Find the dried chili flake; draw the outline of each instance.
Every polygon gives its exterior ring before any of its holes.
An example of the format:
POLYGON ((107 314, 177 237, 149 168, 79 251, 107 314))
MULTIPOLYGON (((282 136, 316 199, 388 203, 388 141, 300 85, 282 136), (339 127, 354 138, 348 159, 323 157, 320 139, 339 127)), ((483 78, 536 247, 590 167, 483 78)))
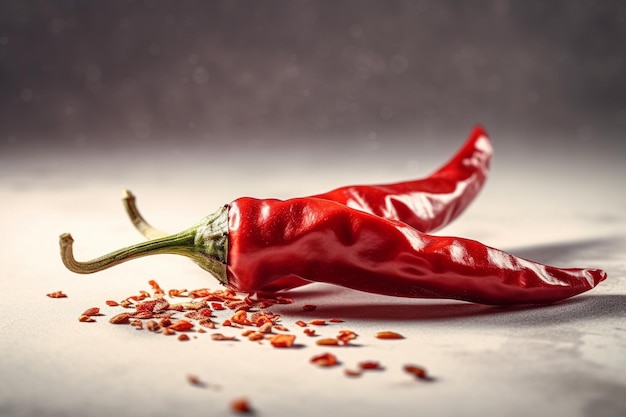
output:
POLYGON ((180 334, 177 339, 180 341, 186 341, 190 340, 189 336, 188 335, 183 333, 184 334, 180 334))
POLYGON ((97 307, 92 307, 90 308, 89 308, 82 313, 82 315, 89 316, 96 316, 100 315, 100 309, 97 307))
POLYGON ((400 334, 392 331, 382 331, 377 333, 375 337, 381 339, 402 339, 405 337, 400 334))
POLYGON ((301 327, 306 327, 307 325, 308 324, 301 320, 299 320, 295 322, 295 324, 301 327))
POLYGON ((169 317, 165 317, 160 320, 159 323, 160 326, 165 328, 169 327, 172 323, 169 317))
POLYGON ((213 311, 208 308, 203 308, 199 310, 194 310, 189 312, 185 314, 185 317, 196 320, 201 320, 212 316, 212 312, 213 311))
POLYGON ((330 353, 323 353, 323 354, 315 356, 314 357, 310 359, 310 362, 318 366, 323 367, 329 367, 334 366, 339 364, 338 360, 337 360, 336 356, 330 353))
POLYGON ((241 336, 246 337, 255 332, 256 331, 252 329, 248 329, 241 333, 241 336))
POLYGON ((168 292, 168 296, 173 298, 174 297, 187 297, 187 295, 183 293, 187 292, 187 290, 185 289, 170 289, 168 292))
POLYGON ((268 322, 275 323, 279 320, 280 316, 279 314, 272 313, 271 311, 265 310, 260 310, 262 311, 253 312, 250 317, 250 319, 253 323, 259 327, 264 324, 268 322))
POLYGON ((133 308, 133 304, 130 300, 126 299, 120 301, 119 305, 125 308, 133 308))
POLYGON ((365 370, 381 370, 383 369, 379 362, 373 361, 363 361, 365 362, 360 362, 358 365, 360 369, 365 370))
POLYGON ((328 320, 328 322, 333 323, 341 323, 345 321, 342 319, 336 318, 332 318, 328 320))
POLYGON ((222 326, 226 326, 228 327, 232 326, 232 322, 229 320, 227 319, 222 322, 222 326))
POLYGON ((83 314, 81 315, 80 315, 78 319, 80 323, 81 322, 93 322, 97 321, 88 315, 83 314))
POLYGON ((284 326, 280 325, 275 325, 272 327, 276 330, 288 332, 290 330, 284 326))
POLYGON ((148 319, 153 318, 153 313, 147 311, 143 311, 145 312, 133 313, 132 316, 133 318, 140 319, 148 319))
POLYGON ((306 334, 308 336, 315 336, 316 332, 314 329, 307 328, 303 330, 304 334, 306 334))
POLYGON ((181 312, 185 310, 184 306, 181 304, 170 304, 169 309, 172 310, 181 312))
POLYGON ((212 309, 217 311, 218 310, 223 310, 226 308, 220 303, 216 302, 212 302, 211 305, 212 309))
POLYGON ((62 291, 56 291, 46 294, 48 297, 53 298, 67 298, 67 295, 62 291))
POLYGON ((315 325, 325 325, 327 324, 325 320, 321 319, 316 319, 309 321, 308 324, 315 325))
POLYGON ((196 289, 188 292, 188 296, 192 298, 201 298, 208 297, 212 295, 210 291, 208 289, 204 288, 202 289, 196 289))
POLYGON ((112 317, 109 321, 110 323, 115 324, 128 324, 131 317, 132 316, 128 313, 121 313, 117 315, 112 317))
POLYGON ((164 291, 155 280, 154 280, 147 281, 151 287, 152 288, 155 295, 164 295, 164 291))
POLYGON ((211 339, 217 341, 235 341, 237 340, 235 336, 227 336, 220 333, 214 333, 212 334, 211 335, 211 339))
POLYGON ((186 303, 182 303, 183 309, 186 310, 199 310, 207 307, 205 302, 188 302, 186 303))
POLYGON ((135 319, 130 321, 130 325, 136 327, 138 331, 139 330, 143 329, 143 323, 142 321, 138 319, 135 319))
POLYGON ((158 301, 156 300, 149 300, 151 301, 147 301, 136 304, 135 309, 136 307, 136 313, 147 312, 152 313, 154 308, 156 305, 158 301))
POLYGON ((340 330, 338 335, 337 338, 338 341, 345 345, 349 344, 350 341, 356 339, 358 335, 354 332, 350 330, 340 330))
POLYGON ((168 328, 176 331, 187 331, 191 330, 194 326, 194 324, 186 320, 179 320, 169 326, 168 327, 168 328))
POLYGON ((316 305, 308 304, 302 306, 303 311, 314 311, 317 307, 316 305))
POLYGON ((417 378, 423 380, 428 380, 430 379, 425 369, 421 367, 414 365, 405 365, 403 368, 405 372, 411 374, 417 378))
POLYGON ((252 322, 248 319, 247 312, 244 310, 239 310, 231 317, 231 321, 234 323, 242 325, 252 325, 252 322))
POLYGON ((223 302, 223 305, 229 309, 235 311, 249 311, 253 306, 246 302, 247 301, 237 300, 227 300, 223 302))
POLYGON ((199 333, 206 333, 206 331, 202 328, 200 328, 196 331, 199 333))
POLYGON ((203 385, 200 379, 196 375, 188 374, 186 378, 188 382, 192 385, 198 386, 203 385))
POLYGON ((316 341, 316 344, 322 346, 335 346, 339 345, 339 341, 337 339, 329 338, 324 338, 316 341))
POLYGON ((119 303, 116 301, 111 300, 107 300, 106 302, 105 300, 105 304, 112 307, 119 306, 119 303))
POLYGON ((294 343, 296 337, 295 335, 285 334, 282 334, 271 337, 269 340, 273 347, 282 348, 286 348, 291 347, 295 344, 294 343))
POLYGON ((162 334, 167 336, 171 335, 175 335, 176 333, 173 329, 169 328, 165 328, 162 333, 162 334))
POLYGON ((232 410, 238 413, 252 413, 252 409, 247 399, 243 398, 240 398, 233 400, 230 405, 231 409, 232 410))

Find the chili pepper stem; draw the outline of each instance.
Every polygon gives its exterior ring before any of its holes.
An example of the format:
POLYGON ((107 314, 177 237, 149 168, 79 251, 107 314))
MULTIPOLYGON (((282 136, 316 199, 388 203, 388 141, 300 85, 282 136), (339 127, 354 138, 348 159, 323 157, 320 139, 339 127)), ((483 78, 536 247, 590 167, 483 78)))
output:
POLYGON ((126 213, 135 227, 142 235, 148 239, 153 239, 167 236, 169 234, 151 226, 143 217, 138 210, 136 206, 136 197, 128 190, 126 189, 122 191, 122 199, 126 213))
POLYGON ((62 261, 67 268, 75 273, 86 274, 97 272, 130 260, 146 256, 160 254, 174 254, 188 257, 195 261, 198 265, 213 275, 223 284, 227 284, 226 266, 228 242, 228 207, 224 206, 223 208, 205 218, 195 226, 179 233, 154 239, 114 251, 110 253, 92 260, 83 262, 75 260, 73 252, 73 237, 68 233, 62 234, 59 241, 62 261))

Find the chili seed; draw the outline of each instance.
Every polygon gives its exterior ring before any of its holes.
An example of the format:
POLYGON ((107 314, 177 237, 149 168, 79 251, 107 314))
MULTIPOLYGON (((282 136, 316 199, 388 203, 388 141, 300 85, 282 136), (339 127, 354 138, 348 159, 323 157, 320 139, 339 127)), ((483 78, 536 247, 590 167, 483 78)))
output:
POLYGON ((80 323, 81 322, 95 322, 96 320, 87 315, 83 314, 81 315, 80 315, 78 319, 80 323))
POLYGON ((226 336, 220 333, 214 333, 211 335, 211 339, 217 341, 234 341, 237 339, 233 336, 226 336))
POLYGON ((322 346, 335 346, 339 345, 339 344, 338 340, 330 338, 323 338, 325 339, 320 339, 316 341, 316 344, 322 346))
POLYGON ((121 313, 117 315, 112 317, 109 321, 110 323, 115 324, 128 324, 131 316, 129 313, 121 313))
POLYGON ((183 333, 178 336, 178 340, 181 341, 186 341, 190 340, 189 336, 188 335, 183 333))
POLYGON ((146 325, 147 330, 154 332, 159 331, 161 327, 156 321, 152 320, 151 320, 147 322, 146 325))
POLYGON ((263 333, 254 331, 252 333, 248 335, 248 340, 253 341, 257 341, 262 340, 266 337, 265 336, 263 333))
POLYGON ((169 328, 165 328, 162 333, 162 334, 167 336, 171 335, 175 335, 176 333, 173 329, 169 328))
POLYGON ((400 334, 395 332, 389 331, 382 331, 377 333, 375 337, 381 339, 402 339, 405 337, 400 334))
POLYGON ((357 371, 349 369, 345 369, 344 372, 346 376, 351 377, 358 377, 362 375, 361 371, 357 371))

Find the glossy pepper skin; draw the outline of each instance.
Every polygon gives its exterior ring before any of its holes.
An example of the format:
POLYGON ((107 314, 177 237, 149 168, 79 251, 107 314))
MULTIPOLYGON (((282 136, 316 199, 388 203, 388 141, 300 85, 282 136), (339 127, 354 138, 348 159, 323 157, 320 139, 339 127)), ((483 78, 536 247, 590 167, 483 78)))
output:
POLYGON ((440 229, 458 217, 475 198, 482 188, 488 176, 493 150, 488 134, 482 127, 478 126, 473 129, 467 140, 452 158, 432 174, 422 179, 389 184, 373 185, 358 185, 342 187, 323 194, 319 194, 312 197, 335 201, 353 208, 387 219, 403 221, 421 232, 432 232, 440 229))
POLYGON ((568 298, 592 288, 607 277, 604 272, 596 269, 558 268, 531 262, 471 240, 453 237, 438 237, 419 232, 402 222, 387 220, 321 199, 265 200, 242 198, 230 204, 228 213, 229 237, 227 270, 228 286, 234 290, 248 292, 270 288, 283 278, 294 277, 314 282, 324 282, 367 292, 402 297, 455 299, 487 304, 525 304, 548 303, 568 298))
POLYGON ((530 304, 555 302, 589 290, 606 278, 606 273, 598 269, 557 268, 528 261, 468 239, 432 236, 418 231, 403 222, 384 219, 339 203, 319 198, 303 198, 287 200, 263 200, 241 197, 207 217, 196 225, 178 234, 159 238, 117 251, 89 262, 76 262, 71 251, 72 237, 66 234, 61 236, 61 255, 68 269, 80 273, 92 273, 140 256, 169 253, 188 256, 234 291, 248 292, 281 290, 305 282, 323 282, 367 292, 402 297, 455 299, 487 304, 530 304))

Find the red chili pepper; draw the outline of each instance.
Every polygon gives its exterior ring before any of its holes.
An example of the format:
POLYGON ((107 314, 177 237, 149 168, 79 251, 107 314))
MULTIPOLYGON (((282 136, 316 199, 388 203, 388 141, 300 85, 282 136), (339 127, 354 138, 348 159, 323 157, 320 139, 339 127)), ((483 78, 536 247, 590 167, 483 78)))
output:
POLYGON ((466 142, 449 161, 428 177, 412 181, 380 185, 358 185, 339 188, 324 194, 313 196, 338 202, 348 206, 383 218, 403 221, 421 232, 430 232, 440 229, 459 216, 478 194, 487 179, 493 150, 488 135, 482 127, 475 127, 466 142))
POLYGON ((557 268, 528 261, 468 239, 432 236, 418 231, 402 222, 385 219, 336 202, 317 198, 302 198, 283 201, 240 198, 181 233, 137 244, 89 262, 77 262, 73 256, 71 235, 63 234, 60 239, 62 258, 67 268, 78 273, 95 272, 137 257, 167 253, 190 257, 232 290, 250 292, 284 288, 282 280, 295 278, 299 281, 330 283, 367 292, 403 297, 456 299, 488 304, 521 304, 554 302, 587 291, 606 278, 605 272, 595 269, 557 268))

